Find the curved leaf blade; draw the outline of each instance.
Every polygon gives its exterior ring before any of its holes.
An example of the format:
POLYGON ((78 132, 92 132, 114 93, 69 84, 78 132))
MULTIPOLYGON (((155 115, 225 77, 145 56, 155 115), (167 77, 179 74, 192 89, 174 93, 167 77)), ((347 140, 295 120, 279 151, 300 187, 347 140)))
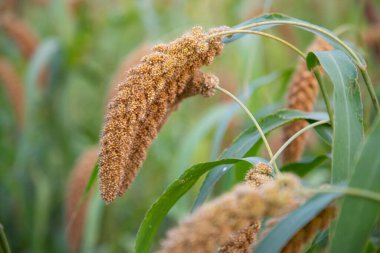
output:
MULTIPOLYGON (((344 47, 335 40, 339 38, 333 32, 325 28, 308 22, 285 15, 280 13, 269 13, 252 19, 244 22, 232 28, 237 29, 241 27, 252 24, 257 24, 263 22, 269 22, 269 24, 262 25, 255 27, 250 28, 247 30, 257 31, 261 31, 266 30, 273 27, 285 25, 291 25, 305 30, 313 33, 323 38, 330 44, 335 48, 340 49, 352 58, 356 58, 360 60, 359 64, 366 65, 365 61, 356 53, 354 51, 350 52, 344 47)), ((239 33, 228 37, 223 40, 224 43, 229 43, 234 41, 246 35, 246 34, 239 33)))
MULTIPOLYGON (((352 196, 348 196, 343 199, 340 215, 337 220, 335 232, 331 243, 329 252, 344 252, 348 253, 359 252, 363 252, 367 241, 376 222, 380 214, 380 203, 366 199, 352 196)), ((354 173, 348 187, 358 188, 378 193, 380 193, 380 158, 379 154, 380 130, 380 118, 378 118, 374 126, 373 130, 369 135, 366 142, 360 151, 359 159, 354 168, 354 173)))
MULTIPOLYGON (((262 119, 259 123, 264 133, 266 134, 275 129, 282 126, 297 120, 304 119, 311 121, 323 120, 328 119, 328 115, 324 113, 306 113, 299 111, 281 110, 262 119)), ((221 157, 222 159, 227 158, 240 158, 248 155, 251 150, 257 148, 257 144, 260 144, 261 137, 256 128, 253 126, 244 131, 236 138, 231 146, 222 153, 221 157)), ((231 166, 224 170, 220 168, 213 169, 207 176, 203 183, 197 198, 194 204, 193 210, 200 206, 206 199, 215 184, 227 171, 231 166)))
POLYGON ((293 163, 288 164, 281 168, 281 172, 291 172, 296 174, 301 177, 305 176, 307 174, 312 170, 320 165, 324 162, 329 158, 327 155, 323 155, 316 157, 313 159, 308 161, 304 161, 293 163))
POLYGON ((226 159, 213 162, 203 163, 195 165, 186 170, 180 177, 171 184, 147 212, 140 226, 136 240, 135 252, 143 253, 148 252, 158 228, 161 222, 174 204, 178 201, 178 199, 186 193, 204 173, 218 166, 223 165, 223 166, 230 165, 240 162, 245 162, 249 165, 253 165, 256 163, 256 159, 251 157, 252 158, 234 159, 226 159))
POLYGON ((330 78, 334 86, 334 119, 332 161, 332 182, 335 183, 349 179, 352 174, 352 166, 357 149, 362 141, 364 133, 363 126, 363 112, 359 86, 357 81, 358 75, 356 67, 346 55, 340 51, 329 51, 309 53, 307 59, 309 67, 319 62, 330 78))
POLYGON ((310 199, 304 204, 278 223, 260 242, 254 250, 253 252, 258 253, 277 252, 281 252, 281 250, 286 244, 296 233, 316 216, 328 205, 337 198, 343 194, 341 193, 330 193, 326 194, 319 194, 315 196, 310 199))

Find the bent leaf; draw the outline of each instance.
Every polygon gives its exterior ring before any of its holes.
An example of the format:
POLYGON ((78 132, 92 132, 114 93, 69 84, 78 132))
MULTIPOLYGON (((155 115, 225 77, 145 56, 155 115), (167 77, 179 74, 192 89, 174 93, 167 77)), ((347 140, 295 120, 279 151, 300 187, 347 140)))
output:
MULTIPOLYGON (((304 119, 313 122, 319 120, 324 120, 328 119, 328 115, 324 113, 306 113, 299 111, 281 110, 262 119, 259 123, 264 133, 266 134, 275 129, 300 119, 304 119)), ((244 131, 236 138, 231 146, 222 153, 221 157, 222 159, 229 158, 238 158, 248 156, 251 151, 258 148, 256 144, 260 144, 261 137, 256 128, 253 126, 244 131)), ((193 210, 200 206, 206 199, 211 190, 215 184, 232 166, 227 166, 227 170, 220 167, 214 168, 207 176, 201 188, 197 198, 194 204, 193 210)))
MULTIPOLYGON (((281 252, 281 250, 293 236, 316 216, 328 205, 337 198, 343 194, 341 193, 329 193, 327 194, 319 194, 313 197, 300 207, 283 219, 262 239, 253 252, 258 253, 277 252, 281 252)), ((341 252, 340 250, 335 252, 341 252)))
MULTIPOLYGON (((336 227, 330 247, 330 252, 344 252, 348 253, 359 252, 363 252, 364 248, 374 226, 380 214, 380 203, 371 200, 352 196, 348 196, 343 199, 340 215, 337 221, 336 227)), ((359 152, 359 158, 356 164, 352 178, 349 183, 349 187, 358 188, 378 193, 380 193, 380 158, 379 154, 380 131, 380 119, 379 117, 373 129, 369 135, 366 142, 363 147, 359 152)))
POLYGON ((251 166, 260 161, 252 157, 251 158, 237 159, 228 159, 194 165, 188 169, 176 180, 172 183, 151 207, 146 214, 140 226, 136 240, 135 252, 143 253, 148 252, 158 228, 160 224, 171 208, 178 200, 182 196, 191 188, 202 175, 211 169, 221 165, 223 166, 232 165, 239 162, 243 162, 247 163, 247 166, 251 166))
MULTIPOLYGON (((254 31, 260 31, 268 29, 273 27, 285 25, 289 25, 297 27, 313 33, 320 36, 326 40, 330 44, 335 48, 339 49, 343 51, 352 58, 360 64, 364 66, 366 65, 365 61, 356 53, 352 49, 342 45, 340 39, 331 31, 323 27, 301 20, 279 13, 270 13, 252 19, 244 22, 232 28, 234 29, 238 29, 247 25, 257 24, 258 25, 247 29, 254 31)), ((223 41, 225 43, 229 43, 234 41, 246 35, 246 34, 241 33, 226 37, 223 41)))
POLYGON ((329 51, 309 53, 307 59, 308 67, 313 68, 318 61, 330 78, 334 86, 334 124, 333 135, 332 162, 332 182, 335 183, 349 179, 352 174, 353 163, 356 152, 363 138, 363 112, 359 86, 357 82, 358 74, 356 68, 348 57, 341 51, 333 50, 335 51, 329 51))

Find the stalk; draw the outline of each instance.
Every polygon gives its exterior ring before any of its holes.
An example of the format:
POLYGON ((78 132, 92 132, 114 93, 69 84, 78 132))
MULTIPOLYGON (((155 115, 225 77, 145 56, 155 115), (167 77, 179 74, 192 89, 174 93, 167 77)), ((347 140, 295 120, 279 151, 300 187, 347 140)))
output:
POLYGON ((321 125, 325 124, 329 122, 329 120, 325 120, 321 121, 318 121, 303 128, 296 133, 285 142, 279 149, 271 159, 269 163, 270 164, 274 163, 275 161, 281 154, 292 141, 302 134, 310 129, 315 127, 321 125))
POLYGON ((327 91, 325 86, 318 71, 314 70, 313 72, 317 80, 323 97, 325 104, 327 112, 328 112, 332 128, 333 126, 334 128, 334 116, 327 91))
POLYGON ((274 35, 259 31, 255 31, 239 29, 237 30, 230 30, 217 33, 210 35, 209 38, 220 36, 231 35, 238 33, 254 34, 269 38, 277 41, 283 44, 294 51, 304 59, 306 59, 306 55, 299 49, 290 43, 274 35))
MULTIPOLYGON (((273 159, 273 154, 268 142, 266 138, 264 133, 259 124, 255 118, 246 106, 236 97, 233 94, 219 86, 216 86, 216 89, 231 97, 232 99, 238 103, 241 108, 245 111, 252 121, 257 129, 262 139, 267 150, 269 156, 272 161, 273 159)), ((274 161, 273 163, 274 169, 277 175, 278 174, 280 173, 278 169, 277 165, 274 161)))
POLYGON ((354 188, 348 187, 347 188, 343 187, 339 187, 331 186, 331 187, 320 189, 311 190, 311 192, 316 194, 321 193, 344 193, 342 194, 358 197, 360 197, 375 201, 380 203, 380 194, 378 194, 374 192, 358 188, 354 188))

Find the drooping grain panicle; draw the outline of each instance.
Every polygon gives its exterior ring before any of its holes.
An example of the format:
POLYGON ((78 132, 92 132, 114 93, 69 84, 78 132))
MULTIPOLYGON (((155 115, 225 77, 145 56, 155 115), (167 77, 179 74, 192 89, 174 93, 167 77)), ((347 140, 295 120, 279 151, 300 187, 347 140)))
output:
POLYGON ((38 40, 32 29, 28 26, 26 22, 19 17, 18 17, 13 14, 8 13, 1 16, 0 19, 0 29, 4 30, 7 35, 13 40, 19 49, 22 55, 26 59, 30 59, 34 53, 38 46, 38 40))
POLYGON ((97 160, 98 150, 97 148, 90 148, 81 155, 77 161, 72 171, 67 184, 65 204, 66 237, 70 251, 73 252, 79 252, 81 244, 83 231, 85 223, 89 196, 84 196, 85 189, 92 174, 92 171, 97 160))
POLYGON ((138 64, 143 56, 148 54, 150 52, 151 48, 147 43, 143 43, 140 45, 127 55, 122 61, 113 76, 108 89, 107 100, 106 98, 107 104, 113 98, 116 96, 117 92, 117 86, 124 81, 127 77, 127 70, 128 70, 138 64))
MULTIPOLYGON (((312 72, 308 70, 305 62, 303 59, 299 61, 297 69, 292 78, 290 86, 288 90, 287 99, 287 108, 289 109, 298 110, 306 112, 310 112, 314 109, 314 105, 318 94, 318 83, 312 72)), ((306 132, 295 139, 284 151, 282 158, 284 163, 294 162, 299 160, 303 153, 307 136, 306 132)), ((301 120, 288 125, 283 128, 283 138, 284 142, 307 125, 307 121, 301 120)), ((330 45, 322 39, 318 38, 312 44, 307 51, 327 51, 333 49, 330 45)))
MULTIPOLYGON (((289 208, 294 206, 299 203, 302 197, 299 191, 300 184, 298 178, 289 174, 284 174, 277 177, 277 179, 266 183, 260 187, 255 189, 248 184, 241 184, 237 186, 231 191, 207 203, 201 207, 176 227, 172 229, 167 233, 167 238, 161 243, 162 247, 159 253, 174 252, 180 253, 193 252, 215 252, 220 246, 225 244, 233 233, 247 228, 255 234, 259 227, 259 223, 252 223, 252 221, 257 221, 268 215, 279 215, 289 211, 289 208), (278 193, 273 196, 273 192, 278 193)), ((234 239, 242 240, 246 234, 240 234, 234 239)))
POLYGON ((17 123, 19 127, 22 127, 24 119, 24 89, 21 78, 12 65, 8 60, 4 58, 0 58, 0 83, 7 94, 9 98, 11 104, 15 113, 17 123))
MULTIPOLYGON (((227 241, 222 244, 218 250, 219 253, 240 253, 251 252, 252 246, 256 239, 256 236, 261 227, 261 219, 255 218, 249 222, 248 226, 237 231, 232 232, 227 241)), ((253 189, 257 189, 264 184, 272 180, 273 180, 272 175, 273 170, 268 164, 262 163, 258 163, 255 167, 248 171, 245 178, 245 182, 253 189)))
MULTIPOLYGON (((209 93, 204 82, 200 84, 192 79, 199 68, 212 62, 215 56, 221 53, 223 45, 219 37, 208 38, 209 33, 205 33, 201 27, 195 27, 188 33, 168 44, 156 46, 151 53, 143 58, 140 64, 128 71, 125 80, 119 84, 116 96, 109 103, 101 138, 101 149, 99 159, 100 170, 99 174, 100 180, 100 190, 102 198, 108 203, 124 193, 134 179, 145 155, 147 149, 168 115, 178 104, 184 98, 199 90, 199 93, 209 93), (201 87, 194 88, 197 84, 201 87)), ((209 83, 215 82, 215 78, 205 77, 209 83)))

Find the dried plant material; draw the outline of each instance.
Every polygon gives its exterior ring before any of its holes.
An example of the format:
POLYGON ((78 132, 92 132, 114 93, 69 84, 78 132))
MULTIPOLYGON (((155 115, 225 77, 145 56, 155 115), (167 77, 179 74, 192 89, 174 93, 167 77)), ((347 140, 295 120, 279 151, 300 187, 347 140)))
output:
MULTIPOLYGON (((306 112, 310 112, 314 109, 314 105, 318 94, 318 83, 312 72, 308 70, 305 62, 302 58, 299 63, 296 71, 293 76, 288 92, 287 101, 287 108, 289 109, 298 110, 306 112)), ((298 137, 284 150, 282 159, 284 163, 294 162, 299 160, 303 153, 307 136, 307 133, 304 133, 298 137)), ((284 141, 288 140, 292 136, 307 125, 306 120, 300 120, 284 127, 283 132, 283 137, 284 141)), ((323 40, 318 38, 308 49, 308 51, 327 51, 333 49, 328 43, 323 40)))
POLYGON ((79 252, 86 216, 89 197, 87 196, 84 198, 85 189, 90 178, 95 164, 96 164, 98 151, 97 148, 91 148, 84 152, 75 165, 70 176, 67 186, 67 192, 65 204, 66 233, 66 238, 67 238, 69 247, 71 252, 79 252))
POLYGON ((30 59, 37 47, 39 42, 37 38, 31 28, 20 18, 12 14, 8 14, 6 15, 2 15, 0 19, 0 26, 17 45, 21 52, 24 58, 30 59))
MULTIPOLYGON (((101 139, 100 164, 100 189, 102 198, 108 203, 123 194, 135 177, 139 166, 145 157, 146 150, 152 140, 170 112, 184 98, 199 90, 201 94, 209 95, 208 88, 203 84, 199 87, 192 87, 200 84, 194 80, 194 74, 199 68, 212 62, 215 56, 221 53, 223 45, 219 37, 208 38, 209 34, 204 32, 201 27, 194 27, 191 32, 166 45, 159 45, 154 48, 152 53, 144 57, 140 64, 128 71, 126 79, 119 85, 117 94, 109 104, 101 139), (144 152, 135 154, 134 150, 140 150, 144 148, 144 152), (141 137, 141 131, 148 134, 141 137)), ((211 86, 216 79, 204 76, 204 80, 208 80, 211 86)))
POLYGON ((146 55, 150 52, 151 47, 147 44, 143 43, 126 56, 121 63, 113 77, 111 82, 109 88, 107 96, 107 102, 108 102, 113 98, 114 98, 117 93, 117 86, 124 81, 127 77, 127 70, 128 70, 139 63, 142 57, 146 55))
POLYGON ((260 187, 260 186, 269 181, 272 180, 272 174, 273 170, 272 169, 268 164, 264 163, 258 163, 254 168, 248 171, 245 178, 245 182, 249 184, 251 187, 256 188, 260 187))
POLYGON ((257 220, 257 221, 251 223, 248 227, 241 230, 231 236, 226 243, 225 243, 219 248, 218 252, 221 253, 245 253, 252 252, 252 246, 256 239, 257 234, 259 231, 261 227, 261 221, 257 220))
POLYGON ((326 230, 329 226, 332 221, 336 216, 336 208, 333 204, 325 209, 312 220, 293 236, 293 237, 281 251, 283 253, 298 253, 302 252, 308 244, 316 235, 320 231, 326 230))
MULTIPOLYGON (((225 243, 219 248, 218 252, 222 253, 237 252, 235 253, 251 252, 252 246, 256 239, 257 232, 261 229, 261 219, 253 219, 248 226, 236 232, 233 232, 225 243)), ((245 179, 245 182, 254 189, 258 188, 262 185, 272 180, 272 168, 268 164, 262 163, 258 163, 254 168, 247 172, 245 179)))
MULTIPOLYGON (((259 225, 251 223, 269 215, 279 215, 289 211, 289 206, 294 206, 300 202, 303 198, 299 190, 300 186, 298 178, 290 174, 284 174, 279 176, 276 180, 268 182, 257 189, 253 189, 249 184, 241 184, 235 187, 232 191, 225 194, 202 206, 177 227, 169 231, 166 238, 162 243, 162 248, 158 253, 171 252, 183 253, 188 252, 214 252, 221 245, 225 245, 231 234, 236 231, 247 228, 254 232, 259 225), (276 190, 277 195, 273 195, 276 190)), ((234 237, 241 241, 244 236, 242 237, 234 237)))
POLYGON ((0 58, 0 81, 9 98, 15 113, 17 122, 20 128, 23 124, 24 118, 24 90, 20 76, 18 74, 9 61, 3 58, 0 58))
POLYGON ((0 12, 1 12, 0 14, 3 15, 3 13, 8 12, 6 11, 11 11, 15 8, 17 4, 17 0, 2 0, 0 4, 0 12))

